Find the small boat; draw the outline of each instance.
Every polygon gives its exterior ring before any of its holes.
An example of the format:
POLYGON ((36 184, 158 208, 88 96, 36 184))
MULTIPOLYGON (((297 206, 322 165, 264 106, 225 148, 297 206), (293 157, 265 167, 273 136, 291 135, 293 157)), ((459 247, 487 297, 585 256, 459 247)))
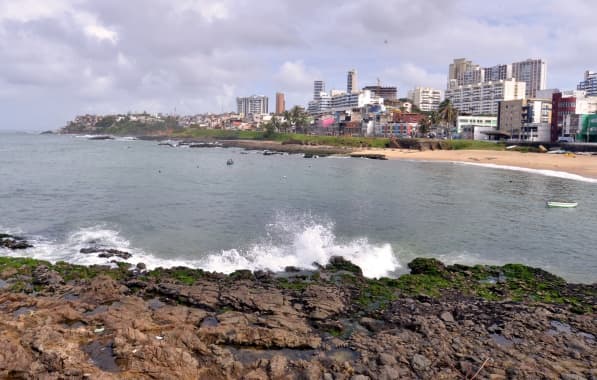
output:
POLYGON ((552 208, 572 208, 577 207, 578 203, 576 202, 572 202, 554 201, 547 201, 547 207, 552 208))
POLYGON ((234 161, 232 159, 228 159, 226 163, 228 166, 229 164, 229 166, 234 164, 234 161))

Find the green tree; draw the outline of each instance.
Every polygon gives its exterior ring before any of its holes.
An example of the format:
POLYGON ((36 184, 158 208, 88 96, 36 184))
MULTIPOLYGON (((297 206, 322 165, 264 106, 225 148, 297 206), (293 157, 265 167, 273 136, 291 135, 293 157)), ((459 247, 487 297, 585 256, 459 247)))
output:
POLYGON ((266 138, 272 137, 275 133, 276 131, 276 127, 275 123, 270 120, 270 121, 264 123, 263 126, 264 132, 263 136, 266 138))
POLYGON ((454 128, 458 115, 458 110, 455 109, 452 102, 448 99, 447 99, 440 103, 439 110, 438 112, 440 120, 444 126, 447 133, 445 133, 449 138, 451 137, 450 133, 453 126, 454 128))
POLYGON ((296 132, 300 131, 305 134, 306 128, 309 124, 309 117, 306 111, 302 107, 298 106, 293 106, 289 113, 290 122, 294 127, 296 132))
POLYGON ((419 121, 418 126, 418 132, 420 136, 426 137, 430 130, 431 125, 431 121, 430 117, 426 116, 419 121))

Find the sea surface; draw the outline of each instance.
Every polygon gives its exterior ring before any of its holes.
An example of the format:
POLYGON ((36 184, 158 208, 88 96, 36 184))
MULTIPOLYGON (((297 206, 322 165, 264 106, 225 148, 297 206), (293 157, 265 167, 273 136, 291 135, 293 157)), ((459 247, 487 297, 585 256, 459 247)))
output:
POLYGON ((335 157, 306 159, 299 155, 265 156, 258 151, 247 152, 234 148, 174 148, 151 142, 126 139, 92 141, 84 137, 22 134, 0 134, 0 231, 25 235, 36 247, 23 251, 11 252, 0 248, 0 255, 16 255, 86 264, 110 262, 95 255, 79 253, 80 248, 100 246, 132 252, 131 263, 144 262, 150 267, 183 265, 227 273, 240 268, 281 270, 288 265, 311 268, 314 262, 325 264, 332 255, 342 255, 360 265, 368 277, 395 276, 408 271, 406 264, 416 256, 435 257, 447 263, 486 264, 525 263, 560 275, 572 282, 597 282, 597 183, 524 171, 498 169, 451 163, 384 161, 335 157), (549 199, 575 200, 580 204, 576 209, 547 209, 545 203, 549 199), (225 165, 228 159, 234 159, 234 165, 225 165))

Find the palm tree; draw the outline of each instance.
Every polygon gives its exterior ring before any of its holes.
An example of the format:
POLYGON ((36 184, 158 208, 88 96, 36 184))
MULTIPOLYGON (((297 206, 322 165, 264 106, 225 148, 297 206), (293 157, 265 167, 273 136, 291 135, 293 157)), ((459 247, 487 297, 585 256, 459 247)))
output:
POLYGON ((450 137, 450 130, 454 125, 457 119, 458 115, 458 110, 455 109, 451 100, 447 99, 439 104, 439 114, 440 120, 444 123, 445 129, 446 127, 448 137, 450 137))
POLYGON ((301 130, 303 134, 305 132, 305 128, 308 124, 308 115, 301 106, 295 106, 290 110, 289 115, 291 123, 295 127, 295 131, 301 130))
POLYGON ((429 132, 431 125, 431 119, 429 116, 425 116, 419 121, 418 126, 418 131, 421 136, 426 137, 426 136, 429 132))

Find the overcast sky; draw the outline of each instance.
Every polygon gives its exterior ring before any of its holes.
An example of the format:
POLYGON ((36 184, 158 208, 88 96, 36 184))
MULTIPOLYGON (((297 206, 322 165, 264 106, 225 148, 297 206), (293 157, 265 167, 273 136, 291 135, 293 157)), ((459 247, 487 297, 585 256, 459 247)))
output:
POLYGON ((140 111, 189 114, 235 110, 235 97, 261 93, 270 97, 270 109, 274 108, 274 95, 277 90, 287 94, 287 105, 305 105, 311 97, 313 79, 325 79, 328 88, 345 89, 347 69, 357 68, 360 86, 374 83, 379 79, 383 85, 398 85, 400 96, 416 85, 445 88, 448 65, 453 58, 466 57, 484 66, 540 57, 548 62, 548 87, 574 89, 586 69, 597 70, 597 0, 503 0, 499 1, 469 0, 221 0, 0 0, 0 130, 41 130, 58 128, 77 114, 140 111))

